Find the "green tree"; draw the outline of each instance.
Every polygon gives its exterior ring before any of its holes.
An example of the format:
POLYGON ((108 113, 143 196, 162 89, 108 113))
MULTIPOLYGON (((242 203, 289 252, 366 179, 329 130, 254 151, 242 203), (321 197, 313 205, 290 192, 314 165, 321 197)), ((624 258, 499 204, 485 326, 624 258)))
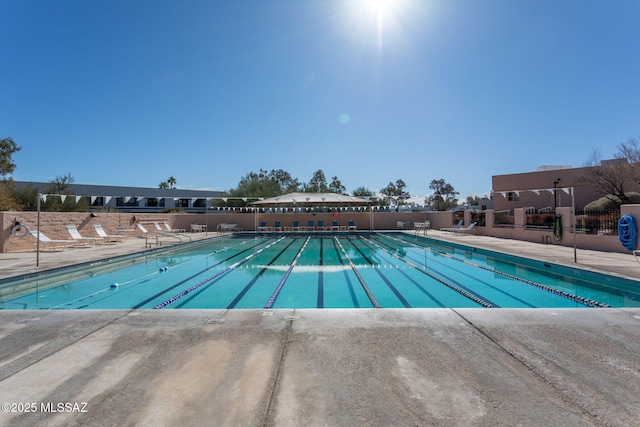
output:
POLYGON ((345 194, 346 188, 341 182, 338 178, 337 176, 333 176, 331 184, 329 184, 329 188, 331 192, 339 194, 345 194))
POLYGON ((158 188, 163 189, 175 189, 177 180, 172 176, 170 176, 167 181, 165 181, 161 182, 158 186, 158 188))
POLYGON ((384 203, 396 208, 396 211, 400 205, 405 204, 405 201, 411 197, 409 193, 405 190, 406 184, 402 179, 398 179, 395 183, 391 182, 384 188, 380 190, 380 193, 384 195, 385 197, 383 201, 384 203))
MULTIPOLYGON (((0 181, 0 211, 15 211, 22 210, 22 207, 18 200, 14 197, 16 190, 15 186, 15 182, 11 179, 4 179, 0 181)), ((35 195, 34 198, 35 201, 35 195)))
POLYGON ((12 195, 13 199, 17 205, 17 210, 28 211, 37 211, 37 204, 38 190, 31 185, 29 185, 20 190, 16 189, 14 184, 12 187, 12 195))
POLYGON ((329 192, 329 189, 324 172, 320 169, 313 173, 313 175, 310 181, 303 186, 305 192, 312 192, 316 193, 329 192))
POLYGON ((357 187, 352 193, 353 196, 360 197, 370 197, 375 196, 373 192, 367 188, 363 186, 359 187, 357 187))
MULTIPOLYGON (((287 193, 299 191, 300 185, 297 179, 292 178, 289 173, 281 169, 268 171, 260 168, 259 172, 251 172, 242 177, 237 187, 228 191, 227 194, 230 197, 246 198, 248 202, 262 198, 273 197, 287 193)), ((244 200, 231 199, 226 201, 220 201, 216 204, 220 206, 243 206, 246 204, 244 200)))
POLYGON ((7 179, 6 176, 13 173, 17 165, 13 161, 12 157, 14 153, 20 151, 21 149, 10 136, 0 140, 0 175, 2 179, 0 182, 0 210, 6 211, 13 210, 21 210, 21 203, 13 197, 16 191, 15 184, 12 179, 7 179))
POLYGON ((0 141, 0 176, 4 177, 9 174, 12 174, 16 167, 15 163, 13 163, 12 157, 14 153, 20 151, 21 149, 13 140, 10 136, 1 140, 0 141))
POLYGON ((373 191, 363 186, 361 186, 352 191, 352 195, 356 197, 367 198, 369 198, 369 200, 372 204, 376 204, 378 202, 376 196, 373 191))
POLYGON ((444 179, 440 179, 438 180, 432 180, 429 186, 430 189, 434 190, 434 193, 425 200, 426 204, 439 211, 445 211, 457 205, 458 201, 457 197, 459 194, 451 184, 446 183, 444 179))
POLYGON ((481 198, 475 195, 469 195, 471 196, 467 196, 466 203, 470 206, 475 206, 479 205, 481 198))
POLYGON ((176 187, 177 179, 172 176, 170 176, 167 181, 167 185, 168 184, 170 189, 175 189, 176 187))
POLYGON ((59 176, 49 181, 48 185, 45 189, 45 194, 47 194, 47 199, 41 204, 42 210, 56 212, 84 211, 88 209, 89 204, 85 197, 76 202, 76 197, 71 197, 71 186, 75 180, 69 172, 67 175, 59 176))
POLYGON ((276 195, 291 193, 300 191, 300 184, 297 178, 293 178, 290 173, 281 169, 276 170, 272 170, 269 175, 271 179, 275 181, 280 192, 276 195))

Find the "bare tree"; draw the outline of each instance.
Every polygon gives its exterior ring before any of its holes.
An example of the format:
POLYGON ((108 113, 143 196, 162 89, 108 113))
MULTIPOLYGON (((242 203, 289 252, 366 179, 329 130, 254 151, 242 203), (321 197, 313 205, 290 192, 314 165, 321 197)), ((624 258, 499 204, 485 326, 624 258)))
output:
POLYGON ((605 197, 617 205, 631 203, 628 194, 630 186, 635 183, 640 185, 640 140, 637 138, 631 138, 625 143, 618 144, 618 150, 614 155, 613 160, 602 160, 602 156, 599 149, 594 149, 590 157, 585 163, 586 168, 584 173, 580 178, 579 182, 590 185, 596 189, 605 197))

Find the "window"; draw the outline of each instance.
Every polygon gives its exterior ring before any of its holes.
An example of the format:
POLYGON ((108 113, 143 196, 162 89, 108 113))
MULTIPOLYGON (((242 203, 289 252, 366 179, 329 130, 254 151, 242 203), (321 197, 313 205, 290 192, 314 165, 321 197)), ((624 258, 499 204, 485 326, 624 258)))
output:
POLYGON ((100 207, 104 206, 104 197, 98 196, 92 196, 94 197, 90 197, 91 203, 90 201, 91 206, 96 207, 100 207))
POLYGON ((515 192, 509 192, 508 195, 508 200, 511 201, 519 201, 519 193, 515 192))
POLYGON ((193 207, 196 207, 201 208, 206 207, 206 199, 196 199, 193 204, 193 207))
POLYGON ((135 197, 126 198, 122 197, 118 197, 117 199, 116 197, 116 206, 138 207, 138 199, 135 197))
POLYGON ((147 200, 146 206, 149 207, 164 207, 165 205, 165 199, 163 198, 156 198, 149 197, 147 200))
POLYGON ((189 207, 189 199, 182 198, 184 199, 179 199, 176 204, 176 207, 180 207, 185 208, 189 207))

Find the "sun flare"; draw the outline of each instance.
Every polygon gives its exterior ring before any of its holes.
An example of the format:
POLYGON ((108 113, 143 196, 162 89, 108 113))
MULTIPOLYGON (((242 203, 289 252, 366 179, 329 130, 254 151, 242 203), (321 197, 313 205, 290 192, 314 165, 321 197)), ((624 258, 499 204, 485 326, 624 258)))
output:
POLYGON ((375 26, 375 30, 377 38, 377 45, 382 46, 385 33, 394 20, 401 8, 403 0, 358 0, 356 3, 356 11, 361 21, 366 24, 375 26))

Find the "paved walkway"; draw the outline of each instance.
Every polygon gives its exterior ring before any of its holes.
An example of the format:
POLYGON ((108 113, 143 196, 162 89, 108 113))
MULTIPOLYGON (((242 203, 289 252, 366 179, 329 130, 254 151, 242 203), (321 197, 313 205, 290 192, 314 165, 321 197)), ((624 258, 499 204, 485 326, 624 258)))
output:
POLYGON ((483 426, 545 425, 554 426, 632 426, 640 419, 640 309, 409 309, 323 310, 187 310, 0 312, 0 400, 3 404, 0 425, 29 426, 103 425, 107 426, 483 426))
MULTIPOLYGON (((468 426, 558 425, 625 426, 637 424, 640 414, 640 309, 585 308, 581 309, 371 309, 275 310, 128 310, 0 311, 0 425, 27 426, 66 426, 70 425, 139 426, 179 425, 184 426, 468 426)), ((445 238, 494 249, 508 247, 510 252, 571 264, 573 249, 472 236, 445 238)), ((602 254, 578 251, 579 263, 590 268, 612 267, 635 277, 640 264, 626 254, 602 254)), ((52 253, 43 258, 49 266, 89 260, 108 251, 144 250, 144 243, 133 241, 118 246, 52 253)), ((34 266, 14 254, 2 254, 0 264, 4 271, 32 271, 34 266)))

